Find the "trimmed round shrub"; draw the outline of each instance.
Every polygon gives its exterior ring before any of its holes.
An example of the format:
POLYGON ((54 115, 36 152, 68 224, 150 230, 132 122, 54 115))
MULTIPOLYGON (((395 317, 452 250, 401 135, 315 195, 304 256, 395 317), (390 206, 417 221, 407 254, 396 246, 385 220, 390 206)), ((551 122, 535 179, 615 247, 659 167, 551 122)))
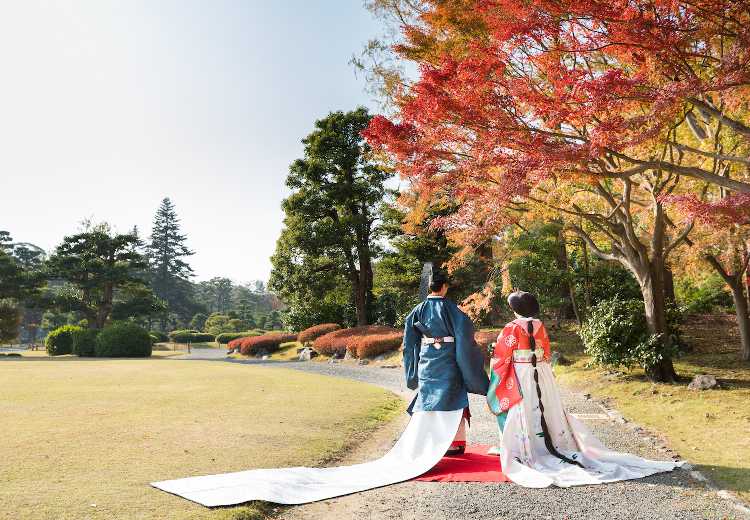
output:
POLYGON ((73 332, 72 339, 73 339, 72 348, 72 353, 81 357, 94 357, 96 354, 95 349, 96 345, 96 341, 99 331, 94 329, 82 329, 73 332))
POLYGON ((169 340, 174 343, 193 343, 212 342, 216 339, 214 335, 194 330, 176 330, 169 333, 169 340))
POLYGON ((303 344, 313 341, 319 337, 342 328, 341 325, 334 323, 327 323, 323 324, 320 324, 306 329, 301 332, 298 337, 298 341, 303 344))
POLYGON ((83 330, 81 327, 72 325, 66 325, 56 328, 48 334, 45 341, 46 350, 50 356, 71 354, 73 350, 73 334, 77 331, 83 330))
POLYGON ((241 338, 248 337, 258 336, 262 334, 261 332, 253 331, 248 331, 244 332, 240 332, 222 333, 216 336, 215 341, 220 344, 229 344, 230 341, 241 338))
POLYGON ((403 334, 400 330, 385 326, 374 325, 333 331, 316 339, 313 344, 313 349, 320 354, 332 356, 344 356, 348 350, 351 355, 359 358, 370 357, 399 348, 403 340, 403 334))
POLYGON ((643 301, 634 299, 623 300, 615 299, 605 300, 592 307, 588 318, 581 328, 580 335, 585 347, 586 353, 592 357, 593 362, 601 366, 630 368, 637 365, 647 369, 658 365, 662 359, 679 355, 683 346, 679 333, 680 312, 672 308, 668 312, 668 323, 671 340, 668 347, 661 337, 650 333, 646 320, 643 301))
POLYGON ((262 350, 268 353, 279 350, 281 344, 298 340, 296 334, 276 333, 271 333, 259 336, 242 338, 238 340, 240 348, 240 353, 244 355, 253 355, 261 353, 262 350))
POLYGON ((97 357, 150 357, 152 353, 152 346, 151 339, 147 331, 140 327, 131 323, 123 322, 121 323, 115 323, 103 329, 99 334, 96 340, 96 345, 95 352, 97 357))

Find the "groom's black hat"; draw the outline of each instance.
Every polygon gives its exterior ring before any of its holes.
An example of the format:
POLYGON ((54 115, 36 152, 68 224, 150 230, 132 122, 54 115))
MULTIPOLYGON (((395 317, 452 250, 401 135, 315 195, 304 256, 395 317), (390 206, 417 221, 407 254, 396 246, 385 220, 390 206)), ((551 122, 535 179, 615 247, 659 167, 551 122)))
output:
POLYGON ((511 293, 508 297, 508 304, 513 311, 521 316, 529 318, 534 317, 539 314, 540 308, 537 298, 533 294, 522 291, 518 291, 511 293))

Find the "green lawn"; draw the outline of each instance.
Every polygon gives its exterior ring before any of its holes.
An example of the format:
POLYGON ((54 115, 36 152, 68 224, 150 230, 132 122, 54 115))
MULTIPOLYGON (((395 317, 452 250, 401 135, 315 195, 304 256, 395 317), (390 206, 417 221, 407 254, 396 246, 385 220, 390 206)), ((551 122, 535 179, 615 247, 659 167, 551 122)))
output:
POLYGON ((211 510, 149 487, 151 481, 256 468, 322 464, 366 437, 376 426, 400 411, 403 403, 396 396, 372 386, 290 370, 199 361, 184 362, 165 359, 125 360, 82 360, 72 357, 54 358, 0 359, 0 411, 3 439, 0 450, 0 519, 243 519, 256 518, 263 509, 261 505, 211 510))
POLYGON ((675 362, 676 370, 683 380, 676 384, 651 384, 639 368, 615 378, 605 370, 587 367, 588 358, 584 355, 578 337, 568 332, 550 331, 554 349, 563 351, 576 362, 571 367, 556 366, 558 380, 599 397, 611 399, 615 407, 629 419, 666 435, 670 445, 685 459, 697 465, 721 487, 734 491, 746 501, 750 501, 750 366, 739 362, 737 330, 731 319, 724 317, 694 317, 685 324, 685 338, 694 350, 675 362), (687 390, 687 384, 695 374, 714 374, 722 386, 721 390, 695 391, 687 390))

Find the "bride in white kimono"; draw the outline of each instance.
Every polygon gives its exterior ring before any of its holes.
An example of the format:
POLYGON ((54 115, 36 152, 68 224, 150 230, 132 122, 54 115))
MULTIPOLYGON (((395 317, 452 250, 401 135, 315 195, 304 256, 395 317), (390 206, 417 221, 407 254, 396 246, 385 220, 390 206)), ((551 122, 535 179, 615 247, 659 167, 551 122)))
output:
POLYGON ((491 364, 491 378, 487 398, 490 410, 496 415, 501 434, 500 456, 503 473, 512 481, 525 487, 540 488, 555 485, 561 487, 604 483, 639 478, 674 469, 682 463, 652 461, 628 454, 611 451, 600 443, 585 425, 564 410, 550 364, 550 345, 546 330, 541 321, 532 317, 539 313, 539 305, 532 293, 516 292, 509 296, 508 303, 518 317, 504 328, 497 341, 491 364))

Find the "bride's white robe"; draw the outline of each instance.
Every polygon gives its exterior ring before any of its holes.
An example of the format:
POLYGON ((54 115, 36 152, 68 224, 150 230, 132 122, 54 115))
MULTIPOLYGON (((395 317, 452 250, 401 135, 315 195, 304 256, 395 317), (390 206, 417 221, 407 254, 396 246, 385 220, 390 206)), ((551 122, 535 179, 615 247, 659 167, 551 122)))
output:
POLYGON ((629 454, 612 451, 601 444, 583 423, 565 412, 549 361, 549 341, 541 321, 534 320, 534 337, 536 341, 537 369, 545 418, 552 443, 559 453, 572 460, 580 463, 583 467, 568 463, 551 454, 545 444, 541 423, 541 418, 527 329, 528 319, 518 319, 506 326, 499 338, 496 346, 488 400, 491 410, 497 415, 501 433, 501 463, 503 472, 512 481, 525 487, 538 488, 554 485, 561 487, 604 483, 639 478, 674 469, 682 463, 653 461, 629 454))

